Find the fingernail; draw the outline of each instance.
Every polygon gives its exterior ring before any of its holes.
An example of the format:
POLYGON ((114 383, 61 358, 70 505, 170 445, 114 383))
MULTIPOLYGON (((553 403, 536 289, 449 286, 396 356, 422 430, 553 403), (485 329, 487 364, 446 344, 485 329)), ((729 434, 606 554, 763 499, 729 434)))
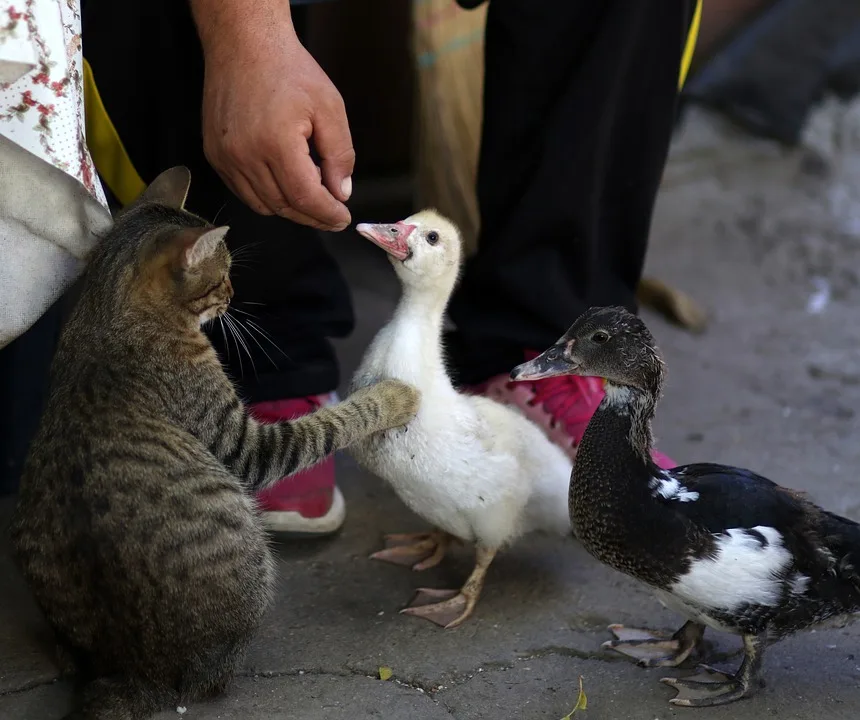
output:
POLYGON ((341 184, 341 190, 343 195, 345 199, 349 199, 352 193, 352 181, 351 176, 347 176, 349 177, 344 178, 341 184))

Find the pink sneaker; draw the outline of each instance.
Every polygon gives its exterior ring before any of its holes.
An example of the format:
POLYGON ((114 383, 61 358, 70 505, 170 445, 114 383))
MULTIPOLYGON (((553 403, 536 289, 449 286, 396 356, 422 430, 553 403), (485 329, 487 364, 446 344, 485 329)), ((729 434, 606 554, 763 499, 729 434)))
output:
MULTIPOLYGON (((573 459, 589 421, 604 397, 603 382, 601 378, 568 375, 531 382, 511 382, 508 375, 499 375, 471 389, 475 393, 484 395, 499 402, 517 407, 530 419, 543 428, 548 438, 560 447, 573 459)), ((652 451, 652 458, 657 465, 664 469, 675 468, 677 464, 659 451, 652 451)), ((535 358, 539 353, 527 350, 525 360, 535 358)))
MULTIPOLYGON (((259 494, 258 501, 265 526, 274 533, 301 536, 321 536, 333 534, 343 525, 346 511, 344 498, 335 483, 335 466, 333 455, 312 468, 282 479, 275 485, 259 494)), ((262 422, 272 422, 292 419, 309 413, 324 405, 332 404, 338 401, 336 393, 261 403, 250 406, 251 414, 262 422)))

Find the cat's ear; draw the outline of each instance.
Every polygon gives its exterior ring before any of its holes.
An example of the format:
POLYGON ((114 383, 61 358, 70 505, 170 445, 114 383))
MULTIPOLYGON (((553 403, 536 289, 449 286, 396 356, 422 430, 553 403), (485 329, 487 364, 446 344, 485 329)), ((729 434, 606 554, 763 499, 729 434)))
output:
POLYGON ((155 203, 179 210, 183 209, 190 188, 191 176, 190 170, 183 166, 177 166, 164 171, 154 179, 133 204, 146 203, 155 203))
POLYGON ((212 256, 220 243, 224 241, 229 229, 228 225, 211 229, 200 234, 196 233, 187 234, 184 240, 184 246, 182 250, 181 259, 182 266, 187 269, 195 267, 212 256))

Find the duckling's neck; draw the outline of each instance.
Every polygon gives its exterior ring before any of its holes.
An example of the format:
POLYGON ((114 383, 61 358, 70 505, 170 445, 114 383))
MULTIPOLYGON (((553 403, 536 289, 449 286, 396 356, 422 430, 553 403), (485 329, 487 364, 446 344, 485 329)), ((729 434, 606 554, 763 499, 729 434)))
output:
POLYGON ((427 289, 404 286, 402 296, 388 327, 388 357, 393 359, 397 366, 397 377, 426 390, 450 386, 445 364, 441 339, 445 312, 450 294, 445 294, 427 289))
POLYGON ((451 295, 452 289, 438 287, 430 288, 404 285, 401 298, 396 311, 395 315, 407 315, 410 322, 423 322, 438 326, 441 332, 444 316, 451 295))

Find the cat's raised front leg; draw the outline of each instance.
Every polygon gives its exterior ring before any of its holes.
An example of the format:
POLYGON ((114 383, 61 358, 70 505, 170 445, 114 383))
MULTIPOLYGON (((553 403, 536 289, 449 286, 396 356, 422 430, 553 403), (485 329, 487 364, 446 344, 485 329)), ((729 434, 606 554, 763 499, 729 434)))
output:
POLYGON ((245 482, 251 492, 258 492, 281 478, 316 464, 332 453, 374 433, 404 425, 415 417, 421 396, 413 387, 396 380, 384 380, 373 385, 359 389, 342 402, 323 408, 294 420, 270 424, 261 424, 246 413, 225 413, 219 432, 210 445, 210 449, 232 472, 245 482))

